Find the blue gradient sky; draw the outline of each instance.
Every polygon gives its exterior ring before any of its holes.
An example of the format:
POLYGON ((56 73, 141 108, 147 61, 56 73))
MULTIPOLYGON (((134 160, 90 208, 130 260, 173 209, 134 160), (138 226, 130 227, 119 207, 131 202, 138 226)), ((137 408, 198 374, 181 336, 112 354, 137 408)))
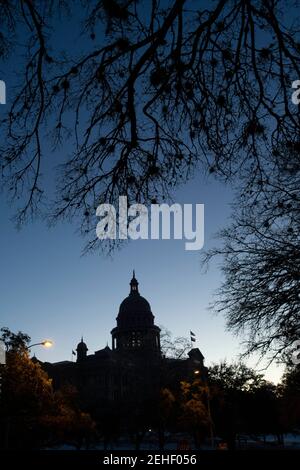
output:
MULTIPOLYGON (((53 339, 55 343, 52 349, 35 348, 35 353, 40 359, 50 361, 69 360, 82 334, 91 352, 111 344, 110 331, 114 327, 119 305, 129 291, 129 283, 134 267, 140 284, 140 293, 149 300, 158 325, 167 327, 176 336, 188 336, 190 329, 197 335, 197 345, 206 358, 206 365, 225 359, 234 360, 241 350, 240 339, 225 331, 225 323, 222 316, 217 317, 207 310, 213 299, 213 294, 220 285, 221 276, 218 264, 213 262, 208 273, 204 274, 200 264, 200 252, 184 250, 184 241, 132 241, 114 254, 112 258, 104 258, 99 252, 82 257, 81 252, 85 242, 75 233, 75 227, 67 224, 59 224, 51 230, 39 220, 17 232, 11 220, 13 213, 2 193, 0 208, 1 221, 0 244, 0 325, 8 327, 14 331, 21 330, 29 334, 35 343, 47 337, 53 339)), ((198 175, 196 179, 180 189, 174 197, 176 203, 205 203, 205 249, 214 245, 213 235, 229 222, 232 194, 229 188, 211 179, 198 175)), ((56 41, 66 44, 85 47, 81 37, 74 41, 74 24, 63 20, 57 27, 56 41)), ((2 67, 0 79, 4 79, 8 86, 8 102, 10 98, 11 71, 16 65, 11 63, 7 70, 2 67)), ((273 365, 267 372, 267 378, 277 381, 281 371, 273 365)), ((65 143, 59 153, 66 155, 70 153, 69 143, 65 143)), ((0 106, 0 118, 9 107, 0 106)), ((47 185, 48 172, 44 170, 47 185)), ((255 365, 254 358, 248 364, 255 365)))
MULTIPOLYGON (((221 281, 218 263, 214 262, 207 273, 203 273, 200 262, 200 252, 184 250, 184 241, 153 240, 131 241, 109 259, 98 253, 81 256, 84 241, 76 235, 73 227, 67 224, 61 224, 50 230, 40 221, 16 231, 10 219, 12 210, 2 202, 1 217, 0 254, 1 258, 0 309, 1 324, 15 331, 19 329, 30 334, 34 343, 48 337, 56 342, 52 349, 35 348, 35 352, 40 359, 52 362, 71 358, 71 352, 83 334, 91 353, 110 343, 110 330, 114 327, 119 305, 129 291, 129 283, 134 267, 140 284, 140 293, 149 300, 158 325, 162 325, 171 330, 174 335, 188 336, 190 328, 197 335, 197 345, 205 356, 207 365, 225 359, 234 360, 241 350, 239 340, 226 331, 223 317, 214 315, 208 308, 221 281)), ((183 203, 205 203, 205 250, 216 243, 213 234, 227 223, 230 213, 229 205, 232 195, 229 189, 216 182, 199 178, 182 188, 176 195, 176 201, 183 203)), ((280 370, 273 366, 267 373, 267 378, 278 380, 280 370)))

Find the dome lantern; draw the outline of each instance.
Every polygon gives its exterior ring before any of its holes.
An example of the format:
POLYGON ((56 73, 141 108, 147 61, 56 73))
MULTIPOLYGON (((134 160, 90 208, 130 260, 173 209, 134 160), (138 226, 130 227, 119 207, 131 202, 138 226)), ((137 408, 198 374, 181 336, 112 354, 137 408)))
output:
POLYGON ((139 284, 135 276, 135 272, 133 269, 133 276, 130 282, 130 294, 121 302, 117 319, 117 327, 112 330, 112 348, 119 350, 136 351, 160 354, 160 340, 159 336, 160 330, 154 323, 154 319, 149 302, 145 298, 140 295, 138 288, 139 284))
POLYGON ((83 337, 81 337, 81 341, 78 344, 76 349, 77 355, 77 362, 79 362, 85 359, 87 355, 88 348, 86 344, 83 340, 83 337))
POLYGON ((139 293, 138 288, 138 284, 139 284, 135 276, 135 270, 133 270, 133 276, 130 282, 130 288, 131 286, 130 294, 137 294, 139 293))

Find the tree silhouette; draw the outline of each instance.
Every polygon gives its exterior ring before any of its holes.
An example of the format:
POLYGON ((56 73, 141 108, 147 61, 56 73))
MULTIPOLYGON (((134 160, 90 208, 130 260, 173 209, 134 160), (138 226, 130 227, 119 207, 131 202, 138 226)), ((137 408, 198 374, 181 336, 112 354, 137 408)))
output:
POLYGON ((300 58, 299 25, 296 18, 297 6, 293 0, 217 0, 205 3, 180 0, 139 2, 135 0, 97 0, 68 3, 61 0, 42 2, 7 0, 1 7, 0 55, 4 61, 13 54, 17 57, 18 78, 9 113, 2 121, 1 169, 11 197, 18 202, 17 223, 44 212, 52 222, 65 218, 75 219, 87 240, 86 250, 99 247, 100 242, 95 235, 95 210, 100 203, 109 202, 117 205, 119 195, 127 195, 130 202, 159 202, 172 196, 174 188, 187 181, 197 169, 238 185, 238 202, 232 227, 222 233, 224 248, 214 252, 225 256, 224 268, 226 279, 222 289, 220 309, 228 311, 228 326, 237 331, 246 330, 249 335, 248 351, 272 349, 273 356, 284 354, 298 333, 299 315, 299 277, 296 266, 299 260, 299 184, 300 118, 299 109, 292 101, 292 82, 300 77, 300 58), (81 26, 81 49, 70 46, 64 53, 55 38, 60 15, 81 26), (42 177, 43 170, 51 167, 50 148, 62 153, 68 140, 68 154, 61 157, 57 175, 56 200, 50 204, 42 177))
POLYGON ((295 366, 289 366, 286 370, 282 378, 280 386, 280 394, 282 401, 281 412, 282 422, 286 429, 294 431, 299 430, 300 422, 300 369, 299 365, 295 366))
POLYGON ((93 219, 96 207, 102 202, 116 203, 118 196, 126 194, 130 201, 149 202, 167 198, 174 187, 189 178, 199 166, 205 171, 229 179, 236 177, 250 187, 263 181, 266 163, 277 163, 274 152, 284 157, 288 145, 298 145, 299 115, 291 100, 291 83, 300 76, 298 27, 293 17, 294 2, 277 0, 219 0, 200 4, 186 0, 178 0, 139 2, 135 0, 101 0, 73 2, 71 6, 60 0, 41 2, 9 0, 3 4, 1 12, 2 32, 0 38, 0 51, 3 57, 12 52, 19 58, 23 51, 17 38, 20 33, 27 50, 26 60, 18 64, 19 85, 16 90, 9 115, 1 122, 6 132, 2 147, 2 170, 13 198, 24 196, 16 219, 21 223, 42 208, 44 189, 41 175, 51 146, 57 150, 71 137, 71 156, 62 158, 58 175, 57 200, 50 210, 51 221, 66 217, 78 219, 82 233, 90 234, 88 248, 97 247, 93 219), (54 40, 59 14, 75 20, 79 15, 82 26, 82 51, 66 50, 64 56, 54 40), (45 140, 51 142, 46 151, 45 140))
POLYGON ((211 405, 212 415, 216 434, 224 438, 227 442, 230 448, 235 448, 239 434, 244 434, 251 435, 258 440, 260 435, 264 435, 269 433, 277 436, 278 442, 281 445, 281 435, 283 428, 280 419, 280 402, 278 392, 276 386, 272 383, 266 381, 261 374, 241 363, 229 364, 225 362, 221 362, 220 364, 216 364, 209 368, 209 380, 212 400, 211 405))
POLYGON ((271 169, 263 181, 264 191, 248 191, 243 194, 235 208, 232 225, 221 231, 220 236, 223 242, 221 247, 211 251, 207 255, 208 259, 216 255, 222 255, 225 278, 216 306, 217 311, 226 311, 229 328, 237 332, 247 332, 246 353, 258 352, 263 356, 269 354, 270 361, 276 359, 286 360, 294 343, 300 336, 300 292, 300 199, 299 195, 300 177, 299 148, 295 150, 290 148, 284 160, 280 158, 278 162, 278 170, 271 169))
POLYGON ((28 355, 28 351, 25 346, 27 336, 22 333, 16 334, 12 333, 9 335, 9 329, 1 329, 5 330, 2 335, 3 340, 7 346, 6 365, 2 367, 2 382, 0 398, 0 417, 2 423, 0 437, 0 448, 31 448, 38 444, 40 436, 39 431, 40 421, 46 411, 51 409, 52 401, 52 390, 51 381, 45 372, 40 368, 39 364, 32 362, 28 355))
POLYGON ((1 338, 7 347, 6 364, 1 367, 0 418, 1 422, 0 437, 0 449, 26 449, 39 448, 44 445, 49 445, 69 443, 75 445, 79 448, 84 442, 87 446, 95 436, 95 424, 88 413, 83 412, 80 408, 76 399, 76 393, 73 389, 54 391, 52 385, 52 381, 37 361, 33 361, 29 356, 27 347, 30 340, 29 336, 21 332, 13 333, 7 328, 1 328, 1 338))
POLYGON ((201 379, 196 379, 190 382, 184 381, 181 382, 181 396, 180 400, 181 409, 181 413, 179 417, 179 422, 182 428, 188 430, 194 438, 196 449, 199 446, 204 437, 209 435, 209 427, 210 419, 207 407, 207 386, 201 379))
POLYGON ((0 330, 1 334, 1 339, 5 345, 7 351, 20 352, 22 353, 26 352, 31 339, 30 336, 20 331, 17 333, 13 333, 10 329, 6 327, 2 327, 0 330))
POLYGON ((172 332, 161 325, 160 328, 161 328, 160 337, 161 351, 164 356, 178 359, 182 358, 186 358, 188 352, 191 348, 191 341, 186 337, 181 336, 177 337, 172 337, 172 332))

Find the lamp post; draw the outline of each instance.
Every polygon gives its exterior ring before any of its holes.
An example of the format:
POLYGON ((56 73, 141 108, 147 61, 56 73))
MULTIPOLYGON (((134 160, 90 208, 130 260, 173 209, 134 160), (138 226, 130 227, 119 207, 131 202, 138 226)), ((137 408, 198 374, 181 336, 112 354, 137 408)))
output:
POLYGON ((35 343, 28 346, 27 349, 30 349, 35 346, 41 345, 45 347, 45 348, 49 348, 53 346, 53 341, 49 340, 44 340, 41 342, 35 343))

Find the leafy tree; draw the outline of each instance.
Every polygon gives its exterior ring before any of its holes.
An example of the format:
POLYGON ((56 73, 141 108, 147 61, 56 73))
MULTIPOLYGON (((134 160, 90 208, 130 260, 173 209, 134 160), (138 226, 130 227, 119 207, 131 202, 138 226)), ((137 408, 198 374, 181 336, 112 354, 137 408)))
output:
POLYGON ((158 423, 157 423, 159 438, 159 446, 160 450, 164 450, 165 438, 165 431, 170 428, 174 425, 175 411, 176 399, 172 391, 166 387, 161 389, 159 398, 158 415, 158 423))
POLYGON ((8 448, 20 448, 31 447, 39 444, 39 427, 44 414, 50 407, 51 410, 53 399, 53 392, 50 379, 37 363, 32 362, 27 353, 25 352, 9 350, 6 356, 6 365, 2 367, 2 383, 0 401, 0 408, 1 420, 4 424, 1 434, 1 446, 8 448))
POLYGON ((260 386, 264 381, 263 376, 252 369, 240 362, 231 364, 228 364, 225 360, 219 364, 215 364, 209 368, 209 380, 212 385, 219 385, 225 390, 248 391, 252 389, 260 386))
POLYGON ((300 428, 300 370, 299 366, 289 366, 283 376, 279 389, 281 400, 281 420, 283 425, 286 430, 291 431, 295 431, 299 432, 300 428))
POLYGON ((277 388, 274 384, 263 380, 259 385, 250 389, 246 396, 245 413, 244 411, 245 419, 245 423, 244 425, 249 434, 257 434, 265 436, 267 434, 274 434, 277 438, 278 444, 283 444, 283 439, 282 434, 284 430, 280 416, 280 401, 277 388))
POLYGON ((19 352, 23 353, 26 351, 31 339, 28 335, 23 333, 20 330, 18 333, 14 333, 10 331, 8 327, 3 327, 0 329, 1 335, 1 339, 5 345, 7 351, 19 352))
POLYGON ((210 419, 207 407, 207 387, 200 379, 196 379, 191 382, 183 381, 181 383, 181 413, 179 419, 179 425, 190 432, 194 439, 196 447, 198 447, 205 436, 207 436, 210 423, 210 419))
POLYGON ((78 393, 75 387, 67 385, 54 393, 54 398, 53 409, 50 409, 48 413, 42 417, 41 424, 45 429, 48 436, 50 436, 49 441, 50 444, 55 444, 68 443, 75 446, 79 450, 84 444, 87 449, 96 438, 97 434, 96 429, 96 424, 88 413, 82 411, 79 405, 79 398, 78 393))
POLYGON ((15 334, 7 328, 2 328, 2 339, 5 343, 7 348, 6 363, 1 370, 2 381, 0 399, 0 416, 2 424, 0 432, 0 448, 22 449, 27 448, 39 448, 46 444, 51 445, 68 441, 80 448, 84 439, 87 445, 95 434, 95 424, 87 413, 82 412, 76 401, 76 394, 74 390, 53 391, 52 382, 45 371, 41 368, 40 364, 30 359, 27 347, 31 337, 21 332, 15 334))
POLYGON ((279 445, 282 443, 282 437, 283 427, 280 418, 280 402, 277 387, 273 384, 265 380, 262 375, 241 363, 229 364, 222 362, 209 368, 209 381, 210 387, 212 416, 215 427, 216 434, 224 438, 228 443, 230 448, 235 448, 237 439, 239 434, 250 434, 258 439, 260 435, 273 434, 277 436, 279 445))

